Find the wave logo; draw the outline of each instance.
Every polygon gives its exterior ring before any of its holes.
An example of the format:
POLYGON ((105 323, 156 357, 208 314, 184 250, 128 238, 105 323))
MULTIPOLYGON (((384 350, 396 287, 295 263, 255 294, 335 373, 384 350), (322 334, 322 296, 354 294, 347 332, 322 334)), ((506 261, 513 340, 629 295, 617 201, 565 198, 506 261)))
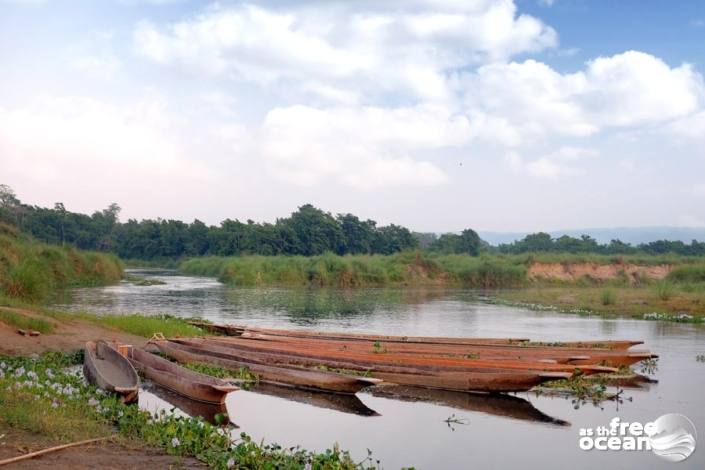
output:
POLYGON ((649 442, 653 453, 671 462, 679 462, 688 458, 695 450, 697 433, 694 425, 690 419, 683 415, 674 413, 670 413, 662 416, 653 422, 653 426, 652 431, 649 435, 649 442))

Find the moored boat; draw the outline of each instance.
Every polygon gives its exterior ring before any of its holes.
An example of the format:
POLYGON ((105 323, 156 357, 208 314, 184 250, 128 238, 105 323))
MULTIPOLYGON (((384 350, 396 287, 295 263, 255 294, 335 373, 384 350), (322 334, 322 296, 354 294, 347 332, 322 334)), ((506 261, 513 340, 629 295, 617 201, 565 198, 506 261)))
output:
POLYGON ((158 347, 160 351, 178 362, 187 363, 213 364, 231 370, 238 370, 242 368, 247 368, 256 375, 260 381, 281 385, 338 393, 346 393, 353 394, 366 387, 380 383, 380 379, 336 373, 325 371, 317 371, 288 366, 273 366, 255 362, 242 361, 226 354, 220 354, 213 352, 206 354, 198 349, 182 344, 169 341, 153 340, 152 344, 158 347))
POLYGON ((224 403, 227 394, 234 391, 239 390, 237 386, 230 384, 223 380, 193 371, 160 357, 137 348, 130 348, 128 352, 128 358, 133 366, 147 378, 161 386, 193 400, 205 403, 220 404, 224 403))
POLYGON ((104 341, 90 341, 85 344, 84 367, 84 375, 89 382, 106 391, 118 394, 124 403, 131 403, 137 400, 140 382, 137 373, 126 357, 122 355, 110 345, 104 341))

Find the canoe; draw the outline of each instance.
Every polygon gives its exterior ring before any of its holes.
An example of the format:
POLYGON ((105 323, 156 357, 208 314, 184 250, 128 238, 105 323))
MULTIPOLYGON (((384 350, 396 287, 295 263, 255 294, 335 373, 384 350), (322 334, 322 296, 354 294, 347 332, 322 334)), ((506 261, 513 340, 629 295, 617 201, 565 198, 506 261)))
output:
POLYGON ((617 371, 612 367, 593 365, 564 365, 536 360, 524 360, 510 359, 504 360, 452 358, 443 357, 437 358, 428 358, 385 353, 368 352, 364 353, 341 350, 303 350, 299 347, 295 346, 265 344, 245 339, 228 338, 223 340, 214 337, 209 339, 191 338, 177 338, 172 341, 205 350, 228 354, 242 360, 251 360, 262 362, 276 361, 278 357, 293 363, 297 361, 300 365, 311 366, 321 365, 334 368, 358 370, 380 370, 381 366, 402 367, 410 367, 418 371, 439 372, 480 371, 484 369, 511 369, 541 371, 568 372, 573 373, 577 369, 586 374, 617 371))
POLYGON ((161 386, 188 398, 197 401, 205 403, 218 404, 224 403, 227 394, 234 391, 239 390, 237 386, 228 383, 223 380, 193 371, 160 357, 137 348, 131 348, 128 353, 128 358, 135 369, 142 373, 145 377, 161 386))
MULTIPOLYGON (((339 340, 308 338, 299 338, 250 333, 239 338, 260 341, 264 344, 278 345, 286 347, 296 345, 297 350, 318 350, 329 349, 335 351, 373 352, 377 349, 390 353, 423 357, 470 357, 486 359, 518 359, 550 361, 563 364, 602 364, 615 367, 631 365, 642 360, 657 357, 647 351, 634 351, 603 349, 589 349, 573 347, 531 347, 500 345, 456 345, 424 344, 339 340)), ((234 341, 227 338, 217 338, 216 341, 234 341)), ((256 341, 251 344, 257 346, 256 341)))
POLYGON ((342 374, 324 371, 315 371, 289 366, 272 366, 254 362, 243 361, 228 355, 211 352, 207 355, 198 350, 187 345, 166 341, 153 340, 152 344, 156 345, 162 353, 179 362, 189 363, 213 364, 227 369, 236 370, 247 368, 256 375, 260 381, 280 385, 338 393, 354 394, 366 387, 380 383, 380 379, 342 374))
MULTIPOLYGON (((410 385, 447 390, 493 392, 497 393, 508 392, 526 391, 546 381, 571 378, 572 372, 534 372, 519 370, 486 370, 471 372, 447 372, 437 373, 407 369, 402 372, 380 372, 376 368, 372 372, 374 378, 369 380, 382 380, 405 385, 410 385)), ((286 369, 286 366, 268 366, 253 361, 249 362, 225 349, 213 348, 206 349, 195 347, 185 344, 180 340, 155 342, 163 352, 179 361, 184 360, 188 362, 214 363, 228 368, 247 367, 253 372, 259 375, 261 370, 272 369, 286 369)), ((295 369, 299 372, 320 373, 305 369, 295 369)))
POLYGON ((565 372, 538 372, 506 371, 504 372, 459 372, 428 374, 405 374, 378 372, 373 372, 374 376, 382 379, 387 383, 453 391, 470 392, 483 392, 498 393, 527 391, 545 382, 570 378, 573 374, 565 372))
POLYGON ((84 367, 84 374, 88 382, 106 391, 118 394, 124 403, 131 403, 137 400, 140 382, 136 371, 129 361, 105 341, 94 342, 90 341, 85 344, 84 367))
POLYGON ((147 392, 151 393, 156 397, 167 402, 170 405, 193 417, 201 417, 210 424, 219 425, 225 425, 230 423, 226 403, 218 404, 195 401, 173 391, 152 382, 148 384, 143 384, 142 393, 147 392))

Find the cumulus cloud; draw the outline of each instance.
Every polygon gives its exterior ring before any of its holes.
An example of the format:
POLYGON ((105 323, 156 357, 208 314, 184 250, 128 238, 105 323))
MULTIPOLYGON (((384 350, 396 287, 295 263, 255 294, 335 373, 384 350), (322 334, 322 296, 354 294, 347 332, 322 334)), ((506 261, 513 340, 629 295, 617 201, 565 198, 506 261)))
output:
MULTIPOLYGON (((589 137, 606 128, 627 128, 669 122, 689 116, 701 107, 705 90, 702 77, 688 63, 673 68, 654 56, 642 52, 628 51, 611 57, 602 57, 588 62, 584 70, 562 74, 545 64, 532 60, 516 63, 499 63, 482 66, 475 72, 464 74, 456 81, 456 89, 463 97, 463 102, 467 109, 482 112, 497 119, 504 119, 526 142, 541 138, 562 137, 589 137)), ((514 139, 515 144, 521 143, 522 139, 514 139)))
POLYGON ((426 186, 446 182, 446 175, 433 163, 413 157, 422 151, 460 145, 472 138, 474 131, 467 118, 450 114, 444 107, 426 106, 392 109, 365 107, 319 109, 305 106, 294 106, 274 109, 267 114, 263 127, 262 152, 272 171, 281 177, 298 184, 307 185, 330 179, 363 189, 401 185, 426 186))
POLYGON ((3 169, 3 174, 18 190, 31 188, 34 194, 39 194, 46 185, 67 188, 68 193, 79 197, 74 203, 95 208, 95 204, 79 196, 81 191, 91 188, 103 194, 122 191, 126 187, 145 198, 169 187, 183 187, 213 178, 212 172, 202 164, 189 158, 179 142, 178 134, 172 126, 161 102, 149 100, 132 105, 120 106, 102 101, 78 97, 45 97, 36 99, 26 106, 8 109, 0 108, 0 165, 3 169))
POLYGON ((557 36, 554 30, 532 16, 518 14, 512 0, 483 0, 472 2, 445 2, 426 0, 405 2, 301 2, 291 6, 263 3, 211 8, 202 14, 164 28, 149 22, 140 23, 134 33, 135 48, 139 54, 158 63, 179 65, 194 73, 212 76, 227 76, 260 84, 288 80, 311 91, 344 90, 352 85, 371 94, 402 92, 425 98, 446 98, 445 75, 454 69, 508 58, 520 53, 536 52, 557 46, 557 36))

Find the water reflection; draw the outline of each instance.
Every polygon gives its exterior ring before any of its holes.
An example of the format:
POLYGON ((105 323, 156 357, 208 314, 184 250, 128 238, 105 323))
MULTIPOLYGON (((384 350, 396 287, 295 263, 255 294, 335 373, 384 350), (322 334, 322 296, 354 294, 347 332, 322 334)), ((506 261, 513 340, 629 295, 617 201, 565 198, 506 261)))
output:
MULTIPOLYGON (((129 284, 71 291, 68 296, 56 300, 56 308, 111 313, 167 313, 216 321, 279 328, 295 327, 402 335, 439 336, 527 337, 537 341, 619 339, 645 339, 645 347, 660 355, 659 368, 651 378, 658 378, 658 383, 623 384, 623 402, 606 402, 600 407, 584 406, 574 410, 571 399, 523 394, 513 397, 473 396, 469 394, 414 392, 398 390, 393 394, 359 393, 353 406, 310 395, 308 402, 299 395, 276 395, 268 390, 238 391, 228 395, 226 403, 231 418, 256 441, 276 442, 286 447, 298 445, 321 451, 337 442, 357 459, 364 459, 368 447, 387 469, 410 465, 419 468, 522 468, 563 469, 568 462, 573 469, 616 468, 660 468, 661 461, 649 453, 580 451, 577 444, 579 428, 605 426, 616 415, 624 421, 646 422, 666 413, 681 413, 689 417, 699 429, 705 429, 705 365, 696 361, 697 354, 705 354, 705 327, 698 325, 559 314, 549 311, 539 312, 479 302, 477 292, 451 289, 374 289, 340 290, 332 289, 234 288, 221 285, 213 279, 183 276, 163 271, 141 271, 140 275, 165 281, 166 285, 136 286, 129 284), (470 423, 451 432, 445 421, 454 414, 470 423)), ((170 408, 176 404, 147 391, 140 399, 140 405, 170 408)), ((705 452, 697 452, 678 468, 705 468, 705 452)))

